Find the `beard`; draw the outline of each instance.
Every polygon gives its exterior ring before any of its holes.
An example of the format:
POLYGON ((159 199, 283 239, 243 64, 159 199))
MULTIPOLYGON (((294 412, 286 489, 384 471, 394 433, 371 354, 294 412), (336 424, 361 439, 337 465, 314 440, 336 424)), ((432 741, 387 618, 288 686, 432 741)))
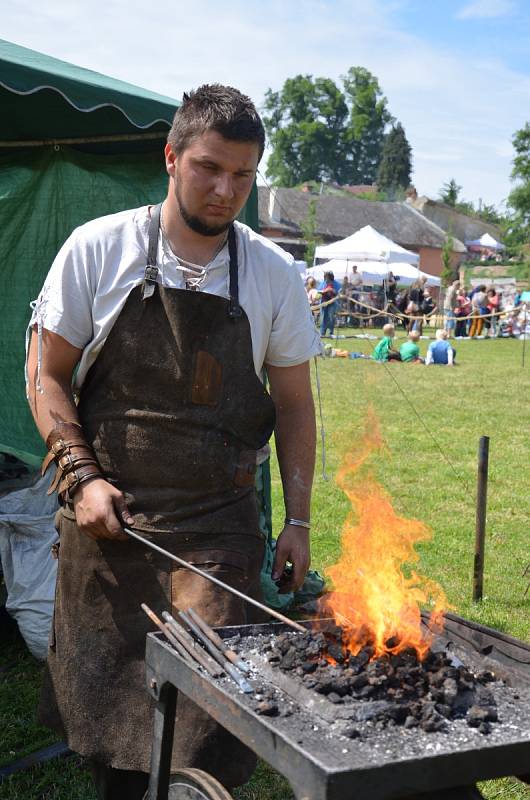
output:
POLYGON ((184 222, 191 230, 200 235, 210 237, 218 236, 228 230, 233 221, 233 219, 218 225, 210 225, 198 216, 190 213, 187 209, 183 201, 177 182, 175 190, 175 194, 180 214, 184 222))

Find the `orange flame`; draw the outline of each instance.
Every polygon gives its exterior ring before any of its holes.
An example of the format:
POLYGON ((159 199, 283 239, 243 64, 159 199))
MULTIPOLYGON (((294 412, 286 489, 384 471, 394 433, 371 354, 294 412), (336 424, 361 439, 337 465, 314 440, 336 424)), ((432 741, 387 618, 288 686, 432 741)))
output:
POLYGON ((346 519, 342 533, 342 550, 340 561, 325 571, 335 589, 320 600, 320 611, 332 615, 348 636, 347 649, 355 655, 368 643, 374 648, 374 657, 413 648, 421 659, 425 656, 435 636, 443 627, 443 610, 447 605, 444 592, 438 585, 409 568, 406 574, 404 566, 418 561, 415 544, 430 538, 432 531, 420 521, 401 517, 395 511, 388 496, 371 475, 359 481, 359 472, 374 450, 384 448, 375 414, 370 409, 367 420, 367 430, 359 449, 346 456, 336 478, 338 484, 351 501, 353 510, 346 519), (422 625, 420 607, 427 605, 432 609, 428 626, 422 625))

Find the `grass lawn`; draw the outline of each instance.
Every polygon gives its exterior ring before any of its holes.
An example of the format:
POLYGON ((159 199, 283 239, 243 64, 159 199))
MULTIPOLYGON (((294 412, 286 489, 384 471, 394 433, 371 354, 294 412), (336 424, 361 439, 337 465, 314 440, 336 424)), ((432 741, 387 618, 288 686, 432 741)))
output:
MULTIPOLYGON (((322 571, 337 560, 340 548, 340 532, 350 504, 332 479, 345 454, 358 443, 371 405, 378 419, 387 448, 370 459, 372 474, 390 495, 399 515, 420 519, 432 529, 433 537, 419 547, 419 572, 440 583, 454 609, 460 614, 528 641, 530 637, 530 593, 524 598, 529 579, 522 574, 530 559, 529 521, 530 517, 530 345, 524 370, 521 366, 523 343, 515 340, 457 341, 457 366, 451 368, 393 363, 386 366, 362 359, 319 359, 319 368, 327 443, 327 470, 331 479, 325 482, 318 463, 313 498, 313 565, 322 571), (476 482, 478 440, 483 434, 491 437, 486 550, 483 603, 471 602, 475 515, 474 497, 476 482)), ((15 642, 0 651, 0 766, 54 741, 53 737, 33 721, 41 667, 15 642)), ((94 800, 95 796, 81 760, 70 757, 14 776, 0 785, 0 798, 7 800, 94 800)), ((292 795, 286 782, 263 764, 251 783, 234 794, 240 800, 289 800, 292 795)), ((530 796, 523 784, 508 779, 481 784, 481 790, 489 800, 521 800, 530 796)), ((284 514, 278 471, 273 465, 274 530, 279 531, 284 514)), ((335 347, 369 353, 375 343, 355 338, 333 341, 335 347)), ((423 354, 428 343, 420 342, 423 354)))

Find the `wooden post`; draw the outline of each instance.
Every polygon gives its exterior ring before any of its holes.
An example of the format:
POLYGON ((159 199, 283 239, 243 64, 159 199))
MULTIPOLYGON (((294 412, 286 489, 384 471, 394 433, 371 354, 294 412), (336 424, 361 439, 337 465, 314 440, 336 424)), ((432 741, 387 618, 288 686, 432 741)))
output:
POLYGON ((484 555, 485 543, 488 471, 489 443, 489 437, 483 435, 479 441, 478 468, 476 510, 476 528, 473 584, 473 601, 482 601, 483 591, 484 555))

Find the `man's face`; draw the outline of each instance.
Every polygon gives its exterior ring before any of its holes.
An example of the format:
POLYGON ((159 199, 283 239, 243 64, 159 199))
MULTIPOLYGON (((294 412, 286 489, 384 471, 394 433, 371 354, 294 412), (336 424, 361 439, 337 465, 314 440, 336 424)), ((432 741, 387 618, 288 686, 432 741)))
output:
POLYGON ((228 228, 245 204, 252 187, 259 159, 259 144, 227 140, 215 131, 208 131, 193 141, 180 155, 176 156, 168 144, 165 150, 167 172, 174 180, 174 189, 178 209, 185 223, 194 231, 204 236, 217 236, 228 228))

